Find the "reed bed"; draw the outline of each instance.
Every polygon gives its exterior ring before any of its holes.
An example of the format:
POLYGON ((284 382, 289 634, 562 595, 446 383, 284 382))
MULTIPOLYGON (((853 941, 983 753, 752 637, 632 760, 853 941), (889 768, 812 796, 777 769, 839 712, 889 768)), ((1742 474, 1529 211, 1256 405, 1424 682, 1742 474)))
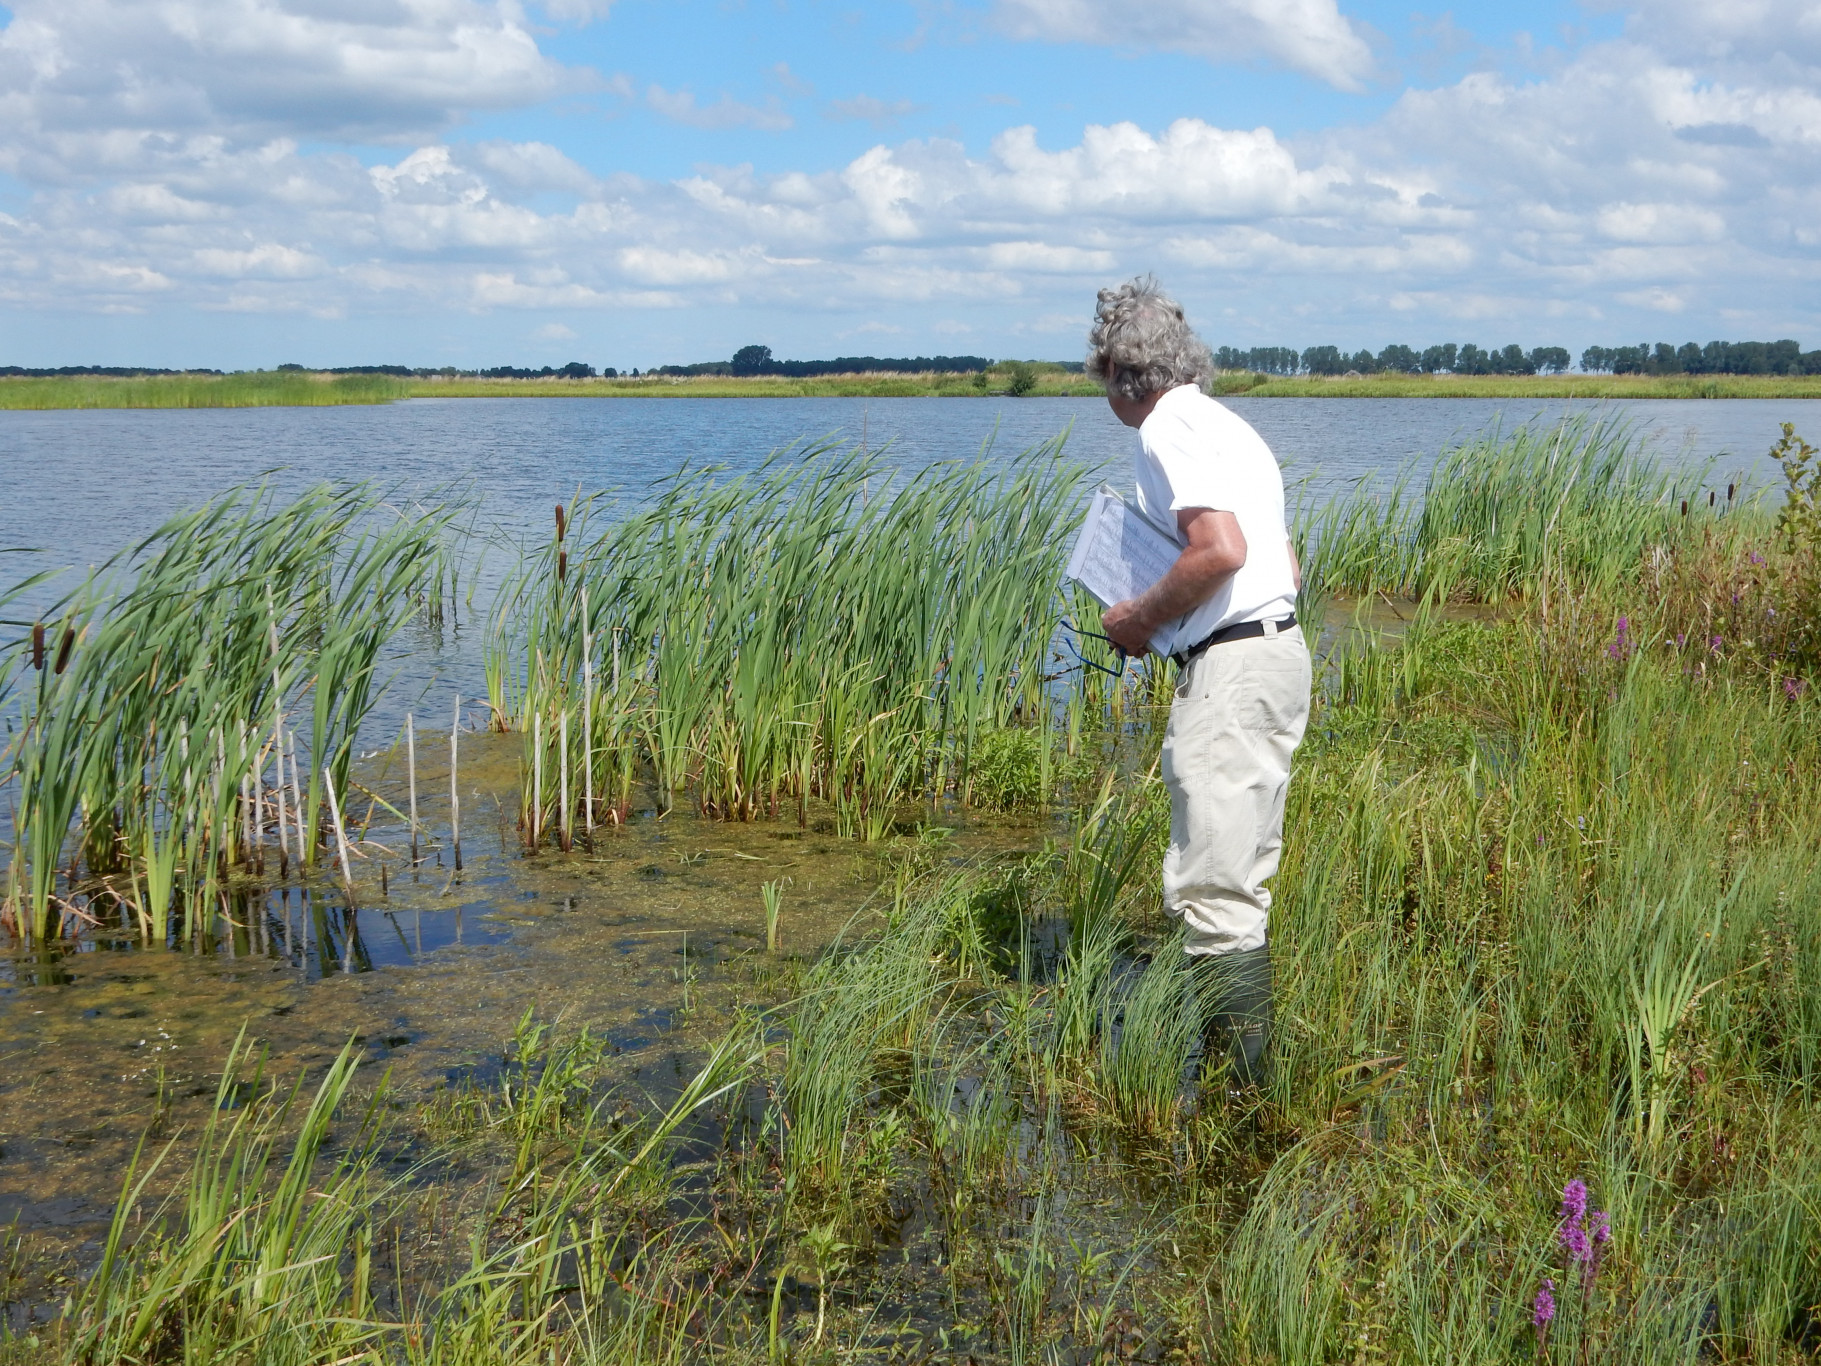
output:
POLYGON ((378 696, 380 653, 407 619, 440 609, 454 582, 443 535, 453 510, 429 506, 401 514, 373 488, 322 486, 286 503, 260 489, 238 490, 170 521, 69 592, 6 660, 5 673, 19 716, 3 758, 16 798, 7 908, 15 934, 54 936, 67 921, 94 923, 104 911, 130 916, 142 937, 167 943, 175 905, 190 937, 225 899, 233 878, 283 874, 291 860, 313 869, 326 840, 345 864, 345 828, 329 811, 348 786, 356 735, 378 696))
POLYGON ((384 375, 323 375, 308 373, 251 371, 221 375, 201 374, 155 375, 132 378, 82 377, 36 378, 0 378, 0 410, 96 409, 101 408, 225 408, 271 406, 334 406, 384 403, 409 396, 412 390, 406 382, 384 375))
POLYGON ((1017 724, 1038 727, 1046 796, 1054 699, 1047 671, 1057 619, 1067 609, 1058 581, 1071 523, 1080 504, 1082 471, 1062 459, 1059 439, 999 469, 983 463, 936 467, 897 483, 876 459, 828 446, 782 454, 755 474, 725 480, 710 472, 679 474, 641 510, 600 531, 593 501, 557 509, 554 534, 506 600, 489 654, 490 701, 497 726, 525 735, 524 825, 529 842, 569 842, 573 830, 625 819, 640 777, 648 773, 662 809, 683 795, 705 814, 733 820, 807 813, 811 799, 828 804, 840 832, 877 840, 892 829, 900 803, 950 792, 968 796, 972 762, 983 737, 1017 724))
MULTIPOLYGON (((1414 599, 1426 596, 1489 603, 1539 593, 1552 574, 1579 585, 1609 587, 1639 571, 1647 551, 1675 546, 1690 529, 1710 521, 1701 474, 1674 474, 1664 469, 1625 423, 1578 416, 1553 425, 1526 426, 1509 433, 1492 432, 1442 453, 1417 493, 1407 470, 1382 489, 1370 478, 1311 513, 1297 529, 1310 562, 1308 577, 1325 593, 1367 597, 1382 593, 1414 599)), ((1728 491, 1726 512, 1739 503, 1737 486, 1728 491)))

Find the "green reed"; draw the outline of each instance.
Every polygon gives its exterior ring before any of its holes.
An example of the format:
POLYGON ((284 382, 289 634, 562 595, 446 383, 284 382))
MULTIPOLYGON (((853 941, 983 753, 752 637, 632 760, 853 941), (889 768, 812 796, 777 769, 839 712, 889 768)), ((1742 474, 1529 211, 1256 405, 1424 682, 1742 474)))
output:
POLYGON ((321 486, 284 503, 263 489, 237 490, 170 522, 90 575, 56 605, 44 623, 53 650, 40 661, 29 638, 6 662, 20 716, 4 761, 16 789, 13 919, 22 934, 43 933, 53 901, 67 911, 76 896, 130 907, 146 938, 165 943, 172 896, 180 887, 188 911, 208 912, 237 871, 281 856, 265 844, 268 798, 288 782, 290 824, 280 840, 312 865, 325 832, 325 772, 345 794, 357 730, 374 705, 382 649, 446 579, 445 508, 397 510, 371 488, 321 486), (277 757, 307 716, 304 762, 281 778, 277 757))
POLYGON ((1574 416, 1552 426, 1523 426, 1509 433, 1493 431, 1441 453, 1417 495, 1407 470, 1382 491, 1367 480, 1301 520, 1297 536, 1305 548, 1308 585, 1326 593, 1455 596, 1486 602, 1539 591, 1552 573, 1583 585, 1610 584, 1638 571, 1651 547, 1675 545, 1691 523, 1684 500, 1694 501, 1694 523, 1705 522, 1699 476, 1675 475, 1658 466, 1635 431, 1621 422, 1574 416))
MULTIPOLYGON (((623 818, 635 774, 649 771, 662 805, 686 792, 706 815, 747 820, 826 801, 841 832, 877 840, 892 828, 900 801, 964 788, 979 738, 1013 723, 1043 727, 1046 775, 1053 699, 1044 675, 1056 620, 1066 609, 1057 582, 1080 495, 1082 473, 1061 458, 1059 438, 1003 467, 960 463, 896 478, 874 458, 826 445, 783 454, 749 476, 686 471, 659 488, 648 506, 606 526, 593 499, 567 511, 500 610, 488 652, 495 722, 526 733, 526 774, 570 772, 572 802, 585 790, 606 795, 601 810, 580 812, 580 824, 623 818), (558 748, 567 715, 569 746, 558 748)), ((528 784, 525 825, 532 838, 551 829, 556 784, 528 784)))

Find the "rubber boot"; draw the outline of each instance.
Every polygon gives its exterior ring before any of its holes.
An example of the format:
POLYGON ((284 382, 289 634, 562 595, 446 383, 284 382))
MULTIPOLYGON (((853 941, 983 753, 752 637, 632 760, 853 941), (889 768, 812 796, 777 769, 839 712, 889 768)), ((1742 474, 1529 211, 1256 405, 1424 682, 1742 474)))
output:
POLYGON ((1196 956, 1193 960, 1193 974, 1203 1021, 1202 1072, 1204 1081, 1215 1081, 1223 1076, 1234 1089, 1264 1086, 1268 1076, 1272 1007, 1272 973, 1268 945, 1238 953, 1196 956))

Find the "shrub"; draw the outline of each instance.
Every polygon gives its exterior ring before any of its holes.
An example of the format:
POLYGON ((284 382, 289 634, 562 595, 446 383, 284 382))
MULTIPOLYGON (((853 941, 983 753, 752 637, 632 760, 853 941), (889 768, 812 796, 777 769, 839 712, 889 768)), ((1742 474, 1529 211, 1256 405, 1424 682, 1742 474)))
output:
POLYGON ((1007 367, 1008 380, 1007 393, 1011 396, 1025 396, 1035 389, 1037 382, 1037 371, 1029 362, 1013 361, 1007 367))

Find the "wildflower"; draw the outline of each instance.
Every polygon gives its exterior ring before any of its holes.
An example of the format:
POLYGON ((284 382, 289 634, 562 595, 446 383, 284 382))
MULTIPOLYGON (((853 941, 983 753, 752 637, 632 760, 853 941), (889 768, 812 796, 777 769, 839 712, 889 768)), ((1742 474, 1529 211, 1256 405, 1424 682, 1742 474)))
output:
POLYGON ((1573 1263, 1579 1264, 1588 1261, 1592 1255, 1592 1249, 1586 1227, 1580 1218, 1573 1221, 1565 1221, 1559 1230, 1559 1240, 1573 1263))
POLYGON ((1710 650, 1716 653, 1720 652, 1723 642, 1723 637, 1719 635, 1714 635, 1710 641, 1710 650))
POLYGON ((1602 1246, 1610 1241, 1611 1234, 1609 1216, 1607 1212, 1595 1210, 1590 1215, 1590 1232, 1593 1244, 1597 1247, 1602 1246))
POLYGON ((1686 637, 1684 633, 1678 633, 1675 639, 1675 643, 1678 648, 1682 647, 1685 643, 1686 637))
POLYGON ((1563 1189, 1561 1214, 1562 1220, 1582 1220, 1585 1216, 1587 1207, 1588 1193, 1584 1181, 1579 1178, 1574 1178, 1563 1189))
POLYGON ((1581 1178, 1574 1178, 1563 1187, 1561 1204, 1559 1238, 1576 1262, 1587 1260, 1588 1248, 1585 1226, 1588 1204, 1588 1190, 1581 1178))
POLYGON ((1783 684, 1783 689, 1788 699, 1794 701, 1800 697, 1806 685, 1806 680, 1791 676, 1784 679, 1783 684))
POLYGON ((1607 647, 1608 657, 1617 660, 1625 660, 1633 651, 1633 643, 1629 635, 1629 622, 1627 616, 1620 616, 1617 621, 1614 641, 1607 647))
POLYGON ((1760 565, 1764 563, 1764 557, 1755 551, 1750 553, 1750 562, 1755 565, 1760 565))
POLYGON ((1542 1283, 1535 1298, 1533 1310, 1533 1325, 1541 1333, 1554 1318, 1556 1310, 1556 1306, 1553 1294, 1554 1284, 1553 1279, 1545 1278, 1542 1283))

